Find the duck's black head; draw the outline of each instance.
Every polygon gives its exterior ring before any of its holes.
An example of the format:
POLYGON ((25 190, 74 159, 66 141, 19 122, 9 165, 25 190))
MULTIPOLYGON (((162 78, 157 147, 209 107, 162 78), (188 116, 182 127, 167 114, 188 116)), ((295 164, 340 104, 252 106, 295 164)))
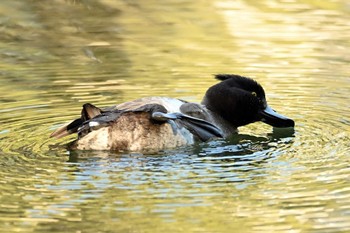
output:
POLYGON ((261 85, 252 79, 238 75, 224 74, 220 74, 215 76, 221 82, 209 88, 206 93, 202 103, 210 110, 218 114, 223 118, 234 126, 237 127, 258 121, 264 122, 275 127, 294 127, 294 121, 277 113, 269 107, 266 101, 265 93, 261 85))

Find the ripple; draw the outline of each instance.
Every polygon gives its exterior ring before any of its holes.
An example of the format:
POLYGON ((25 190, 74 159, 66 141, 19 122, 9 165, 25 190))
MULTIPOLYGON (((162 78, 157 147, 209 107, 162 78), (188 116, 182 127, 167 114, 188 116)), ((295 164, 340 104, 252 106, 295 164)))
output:
POLYGON ((192 232, 288 232, 292 231, 323 232, 349 231, 350 200, 349 175, 350 133, 348 51, 349 38, 347 9, 341 1, 324 2, 272 1, 220 1, 210 5, 195 1, 140 4, 131 4, 120 1, 89 2, 85 1, 55 1, 55 7, 47 4, 19 3, 3 0, 1 4, 5 16, 12 12, 16 17, 6 17, 0 22, 3 34, 0 44, 1 70, 0 89, 1 95, 0 124, 0 189, 1 208, 0 227, 11 231, 74 232, 84 229, 128 232, 141 231, 170 232, 184 231, 192 232), (217 73, 235 73, 252 77, 264 86, 269 104, 280 113, 296 120, 294 131, 273 129, 262 123, 256 123, 240 128, 240 133, 226 140, 218 140, 151 155, 133 154, 118 154, 107 151, 68 151, 64 145, 75 136, 57 141, 47 138, 53 130, 79 115, 82 103, 91 102, 102 107, 150 95, 172 96, 199 102, 207 88, 216 82, 211 75, 217 73))

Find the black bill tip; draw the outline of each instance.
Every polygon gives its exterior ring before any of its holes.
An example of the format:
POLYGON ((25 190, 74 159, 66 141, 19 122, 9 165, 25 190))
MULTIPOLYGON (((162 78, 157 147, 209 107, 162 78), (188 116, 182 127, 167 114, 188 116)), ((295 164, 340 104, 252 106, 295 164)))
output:
POLYGON ((261 117, 261 121, 274 127, 284 128, 289 127, 294 127, 295 125, 294 121, 293 120, 282 115, 278 113, 268 106, 265 109, 260 112, 261 117))

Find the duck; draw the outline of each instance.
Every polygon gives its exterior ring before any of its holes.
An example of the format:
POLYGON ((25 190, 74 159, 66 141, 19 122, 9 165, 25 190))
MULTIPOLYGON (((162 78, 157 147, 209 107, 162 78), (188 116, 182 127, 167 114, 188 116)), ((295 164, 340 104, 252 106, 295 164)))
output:
POLYGON ((71 150, 109 150, 121 152, 154 152, 191 145, 197 142, 205 142, 219 138, 226 138, 238 132, 238 128, 255 122, 260 121, 275 127, 282 128, 294 127, 295 123, 292 119, 278 113, 268 105, 264 90, 258 82, 248 77, 232 74, 218 74, 214 76, 219 82, 208 89, 205 94, 201 103, 194 103, 179 99, 166 97, 146 97, 104 108, 99 108, 89 102, 82 106, 81 117, 55 130, 49 137, 61 138, 74 133, 78 135, 77 139, 68 144, 71 150))

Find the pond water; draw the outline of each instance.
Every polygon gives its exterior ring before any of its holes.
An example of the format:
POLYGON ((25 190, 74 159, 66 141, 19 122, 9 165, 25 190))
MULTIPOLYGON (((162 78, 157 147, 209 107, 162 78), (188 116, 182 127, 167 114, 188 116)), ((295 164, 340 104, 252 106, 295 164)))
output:
POLYGON ((108 1, 70 0, 38 1, 2 0, 0 4, 0 185, 0 232, 236 232, 350 232, 350 132, 350 69, 350 3, 345 0, 316 1, 312 0, 226 0, 108 1), (99 106, 107 106, 146 96, 169 96, 199 102, 207 88, 217 82, 212 76, 217 73, 235 73, 255 78, 265 88, 269 104, 281 113, 296 120, 295 133, 276 130, 262 123, 256 123, 240 128, 240 133, 227 140, 219 140, 152 155, 69 151, 63 146, 75 136, 59 140, 49 139, 49 135, 59 126, 79 115, 82 104, 90 102, 99 106))

